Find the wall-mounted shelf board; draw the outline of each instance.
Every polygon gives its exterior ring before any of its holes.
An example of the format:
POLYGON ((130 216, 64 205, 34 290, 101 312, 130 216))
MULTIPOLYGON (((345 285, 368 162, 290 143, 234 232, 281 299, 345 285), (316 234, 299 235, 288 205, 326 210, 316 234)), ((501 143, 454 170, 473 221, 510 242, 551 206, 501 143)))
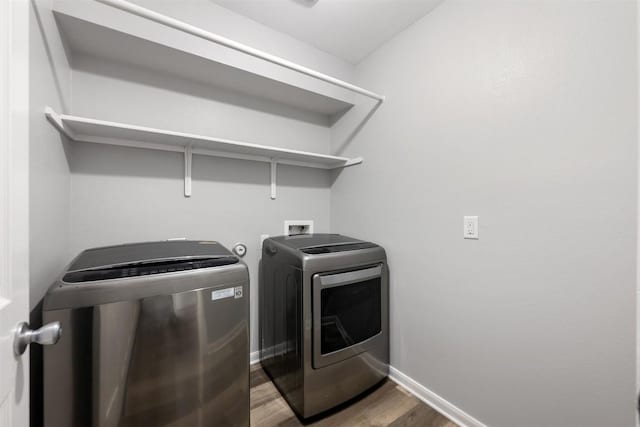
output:
POLYGON ((255 97, 272 101, 294 108, 331 117, 344 112, 354 105, 355 97, 352 92, 233 50, 185 33, 93 1, 72 2, 66 1, 56 1, 53 6, 57 24, 73 59, 78 55, 97 57, 116 62, 133 65, 255 97))
POLYGON ((267 162, 271 164, 272 198, 275 198, 276 164, 284 164, 325 169, 342 168, 362 163, 362 158, 349 158, 281 148, 245 142, 160 129, 56 113, 53 109, 47 107, 45 113, 48 120, 70 139, 79 142, 88 142, 185 153, 185 195, 190 197, 191 177, 191 156, 195 154, 267 162))

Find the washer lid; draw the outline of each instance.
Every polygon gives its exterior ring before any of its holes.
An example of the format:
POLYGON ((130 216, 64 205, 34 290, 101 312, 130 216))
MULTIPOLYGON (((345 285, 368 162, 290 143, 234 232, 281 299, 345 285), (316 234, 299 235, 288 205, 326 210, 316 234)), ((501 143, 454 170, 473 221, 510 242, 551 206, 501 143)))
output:
POLYGON ((238 263, 239 259, 216 241, 181 241, 168 241, 137 243, 97 248, 85 250, 72 262, 63 278, 64 282, 75 283, 162 273, 220 266, 238 263))

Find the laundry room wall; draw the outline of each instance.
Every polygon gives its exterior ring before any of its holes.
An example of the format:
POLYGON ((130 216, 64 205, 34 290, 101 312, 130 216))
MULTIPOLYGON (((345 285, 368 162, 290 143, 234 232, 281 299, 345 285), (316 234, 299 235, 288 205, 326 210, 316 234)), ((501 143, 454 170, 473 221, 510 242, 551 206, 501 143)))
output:
MULTIPOLYGON (((70 189, 71 177, 69 164, 71 144, 45 120, 44 109, 48 106, 65 113, 70 112, 71 96, 71 71, 63 43, 58 32, 52 12, 53 0, 30 0, 29 58, 30 62, 29 91, 30 114, 29 125, 29 227, 30 239, 29 268, 30 324, 35 327, 41 324, 42 299, 47 290, 68 263, 70 254, 70 189)), ((42 425, 42 346, 31 345, 29 349, 30 417, 31 425, 36 426, 42 425)))
POLYGON ((34 309, 69 260, 70 195, 69 144, 45 119, 44 110, 47 105, 59 111, 69 112, 71 97, 71 72, 64 48, 51 11, 53 0, 30 0, 30 7, 30 125, 30 260, 30 308, 34 309))
POLYGON ((438 396, 488 426, 633 426, 636 412, 635 367, 635 303, 637 167, 637 50, 635 1, 556 2, 470 1, 448 0, 363 61, 356 69, 356 83, 388 97, 357 136, 345 144, 344 134, 335 134, 336 150, 365 157, 364 165, 338 174, 331 195, 331 229, 377 241, 388 249, 391 277, 391 361, 394 375, 402 372, 438 396), (479 215, 479 240, 463 240, 463 215, 479 215))
MULTIPOLYGON (((252 331, 257 332, 258 267, 261 234, 281 235, 286 219, 312 219, 317 233, 330 231, 329 211, 331 176, 330 171, 282 165, 277 170, 277 200, 270 200, 270 171, 267 163, 210 157, 195 155, 193 159, 193 195, 189 199, 184 196, 184 163, 183 154, 94 144, 75 143, 72 151, 71 170, 71 253, 76 254, 85 248, 126 242, 157 240, 180 237, 217 240, 229 248, 239 241, 248 245, 248 253, 244 259, 250 268, 252 301, 252 331)), ((289 148, 325 153, 330 152, 331 118, 174 76, 128 64, 116 63, 107 59, 83 55, 73 57, 73 113, 82 116, 289 148)), ((183 2, 137 2, 154 10, 341 78, 352 79, 353 66, 316 49, 209 2, 200 0, 183 2)), ((252 352, 257 350, 257 333, 252 334, 252 352)))

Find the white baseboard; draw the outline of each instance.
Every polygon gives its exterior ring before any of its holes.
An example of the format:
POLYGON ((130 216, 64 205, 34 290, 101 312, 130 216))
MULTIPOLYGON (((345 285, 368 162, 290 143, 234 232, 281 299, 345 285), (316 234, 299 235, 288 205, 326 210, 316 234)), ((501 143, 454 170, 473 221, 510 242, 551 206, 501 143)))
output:
MULTIPOLYGON (((462 427, 487 427, 487 426, 445 399, 436 394, 394 367, 389 366, 389 378, 399 385, 403 387, 417 398, 457 424, 462 427)), ((260 351, 255 351, 250 353, 250 364, 253 365, 260 362, 260 351)))
POLYGON ((481 422, 446 400, 395 368, 390 366, 389 378, 406 389, 416 397, 443 415, 462 427, 487 427, 481 422))

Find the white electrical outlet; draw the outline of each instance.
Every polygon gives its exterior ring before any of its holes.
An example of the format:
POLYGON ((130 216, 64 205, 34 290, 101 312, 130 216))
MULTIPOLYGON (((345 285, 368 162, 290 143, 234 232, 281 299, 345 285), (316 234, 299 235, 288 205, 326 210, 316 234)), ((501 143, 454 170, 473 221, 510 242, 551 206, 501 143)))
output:
POLYGON ((464 216, 463 223, 463 235, 464 239, 479 239, 478 234, 478 216, 464 216))

